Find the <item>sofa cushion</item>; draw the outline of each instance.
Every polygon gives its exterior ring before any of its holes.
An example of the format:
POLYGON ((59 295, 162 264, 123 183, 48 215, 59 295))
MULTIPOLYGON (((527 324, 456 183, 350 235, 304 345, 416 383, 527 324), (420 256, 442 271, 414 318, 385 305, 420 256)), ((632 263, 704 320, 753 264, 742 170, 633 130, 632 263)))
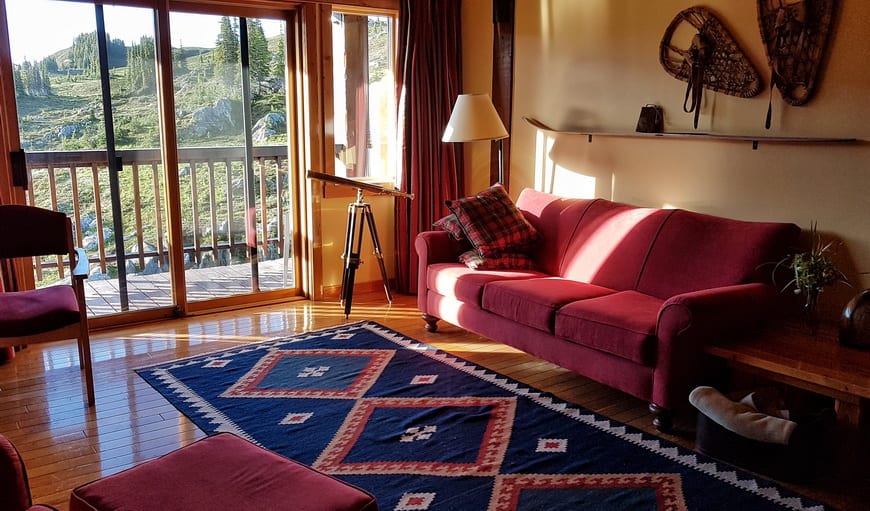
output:
POLYGON ((554 277, 491 282, 483 289, 482 308, 516 322, 544 331, 552 333, 556 310, 565 304, 576 301, 606 295, 614 292, 613 290, 585 283, 554 277))
POLYGON ((663 226, 652 248, 637 287, 638 291, 665 299, 679 294, 694 291, 768 280, 770 270, 762 265, 780 259, 797 240, 799 228, 793 224, 781 223, 747 222, 712 216, 676 209, 663 226))
POLYGON ((623 291, 604 296, 573 302, 556 311, 555 334, 572 342, 596 349, 649 366, 655 365, 656 331, 658 314, 663 301, 657 298, 633 291, 623 291))
POLYGON ((518 208, 523 212, 524 216, 540 234, 541 240, 535 244, 531 252, 538 268, 545 273, 552 275, 558 275, 560 266, 567 246, 573 235, 577 224, 590 206, 601 199, 575 199, 563 198, 547 193, 528 188, 520 193, 516 203, 518 208))
POLYGON ((635 289, 646 259, 660 228, 673 211, 630 206, 601 199, 593 204, 583 216, 567 249, 558 274, 563 277, 586 282, 618 290, 631 290, 635 289))
POLYGON ((459 199, 446 201, 446 205, 456 216, 470 242, 484 257, 496 256, 504 252, 522 252, 540 239, 539 234, 516 207, 502 186, 497 184, 476 195, 459 199))
POLYGON ((453 297, 460 301, 473 304, 480 307, 484 288, 490 282, 505 280, 516 280, 545 277, 547 276, 535 270, 473 270, 461 263, 440 263, 428 265, 428 269, 420 269, 427 272, 427 289, 444 296, 453 297))

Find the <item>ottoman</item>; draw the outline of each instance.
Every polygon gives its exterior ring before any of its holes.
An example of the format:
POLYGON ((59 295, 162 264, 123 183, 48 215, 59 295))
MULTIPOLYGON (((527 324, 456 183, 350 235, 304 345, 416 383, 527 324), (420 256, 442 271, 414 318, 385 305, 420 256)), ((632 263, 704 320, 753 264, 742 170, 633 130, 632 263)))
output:
POLYGON ((363 490, 267 450, 230 433, 220 433, 124 471, 78 487, 71 494, 69 511, 98 511, 121 510, 127 511, 182 510, 188 511, 241 510, 347 511, 356 510, 377 511, 376 498, 363 490))

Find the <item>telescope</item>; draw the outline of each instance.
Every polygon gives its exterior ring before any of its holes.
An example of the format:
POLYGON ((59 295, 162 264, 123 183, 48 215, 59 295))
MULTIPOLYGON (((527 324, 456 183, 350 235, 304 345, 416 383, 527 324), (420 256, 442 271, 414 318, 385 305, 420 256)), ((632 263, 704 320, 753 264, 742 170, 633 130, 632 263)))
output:
POLYGON ((375 254, 378 262, 387 301, 392 304, 392 298, 374 218, 370 204, 364 201, 363 192, 367 191, 380 195, 385 195, 413 199, 415 195, 374 184, 315 171, 307 170, 307 178, 356 188, 357 192, 355 201, 348 205, 348 213, 344 251, 341 257, 344 261, 340 299, 340 303, 344 307, 345 317, 349 317, 351 309, 355 274, 361 262, 360 256, 363 234, 367 224, 375 254))

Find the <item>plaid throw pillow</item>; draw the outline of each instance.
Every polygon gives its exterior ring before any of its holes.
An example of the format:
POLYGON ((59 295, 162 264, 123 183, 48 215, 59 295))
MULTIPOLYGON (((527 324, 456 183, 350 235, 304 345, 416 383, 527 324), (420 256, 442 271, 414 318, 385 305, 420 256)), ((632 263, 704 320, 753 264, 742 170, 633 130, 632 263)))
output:
POLYGON ((448 232, 451 236, 451 237, 457 241, 463 241, 467 239, 458 220, 454 214, 450 214, 438 220, 433 224, 433 228, 448 232))
POLYGON ((463 253, 459 257, 459 261, 474 270, 516 269, 535 269, 535 265, 531 257, 526 254, 520 253, 505 253, 491 257, 485 257, 479 254, 477 250, 472 249, 463 253))
POLYGON ((517 253, 525 251, 540 239, 539 234, 516 207, 504 189, 499 183, 474 196, 446 201, 447 207, 454 213, 467 237, 483 257, 497 256, 502 253, 517 253))

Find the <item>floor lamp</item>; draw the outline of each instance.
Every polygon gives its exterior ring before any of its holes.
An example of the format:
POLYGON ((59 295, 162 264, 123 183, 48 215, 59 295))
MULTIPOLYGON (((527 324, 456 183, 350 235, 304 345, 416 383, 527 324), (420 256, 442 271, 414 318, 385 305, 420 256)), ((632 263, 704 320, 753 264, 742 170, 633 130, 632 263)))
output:
POLYGON ((504 165, 503 140, 509 136, 488 94, 477 93, 475 94, 462 94, 458 96, 442 138, 442 142, 467 142, 487 140, 498 140, 498 182, 503 184, 504 178, 504 165))

